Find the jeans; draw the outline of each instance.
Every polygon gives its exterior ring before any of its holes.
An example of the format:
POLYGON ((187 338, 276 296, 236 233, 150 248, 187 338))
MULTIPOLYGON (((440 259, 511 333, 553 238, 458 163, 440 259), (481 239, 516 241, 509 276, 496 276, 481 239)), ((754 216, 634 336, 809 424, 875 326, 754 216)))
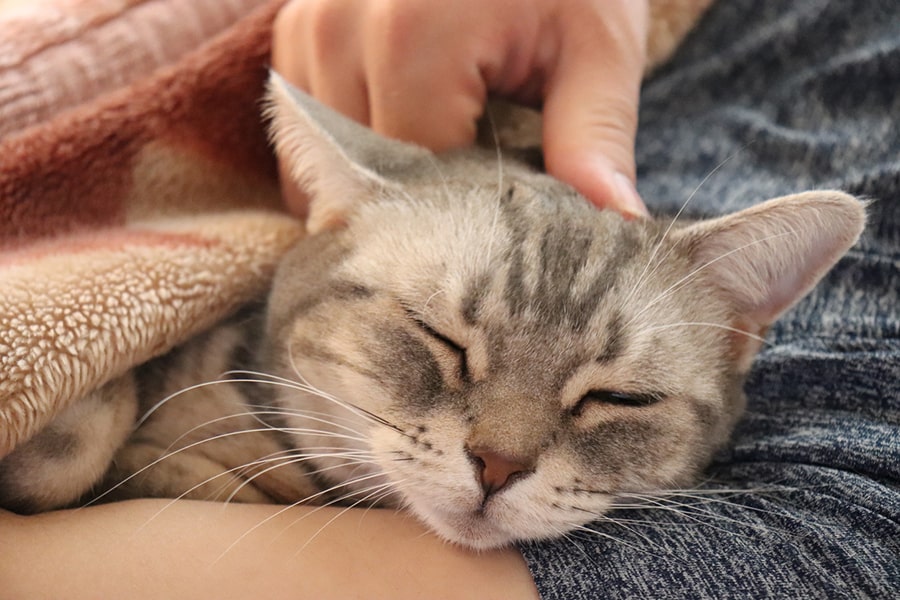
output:
POLYGON ((685 215, 701 217, 731 212, 775 196, 816 188, 833 188, 871 199, 869 225, 862 239, 809 296, 774 325, 747 381, 748 409, 729 446, 716 459, 701 490, 731 490, 720 494, 670 498, 665 507, 622 512, 623 524, 595 523, 596 534, 520 546, 542 595, 545 599, 606 598, 900 598, 900 7, 895 0, 730 0, 716 3, 669 63, 644 84, 637 147, 639 191, 654 213, 673 216, 690 196, 685 215))

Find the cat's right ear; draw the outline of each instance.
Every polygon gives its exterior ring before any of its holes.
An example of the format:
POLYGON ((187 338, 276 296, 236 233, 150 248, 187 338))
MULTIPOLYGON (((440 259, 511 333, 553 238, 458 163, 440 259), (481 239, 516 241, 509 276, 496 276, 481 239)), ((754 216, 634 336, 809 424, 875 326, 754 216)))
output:
MULTIPOLYGON (((733 329, 761 337, 770 325, 809 292, 813 287, 859 238, 866 223, 865 203, 842 192, 825 190, 806 192, 774 199, 730 215, 694 224, 677 233, 696 266, 690 277, 699 276, 715 287, 734 309, 733 329)), ((757 347, 753 338, 738 335, 738 362, 748 368, 757 347)))
POLYGON ((310 234, 342 226, 356 207, 391 186, 400 185, 391 178, 421 161, 430 159, 430 152, 418 146, 388 139, 324 106, 305 93, 292 86, 272 70, 269 80, 266 113, 270 121, 270 134, 279 158, 287 168, 288 176, 311 198, 307 228, 310 234))

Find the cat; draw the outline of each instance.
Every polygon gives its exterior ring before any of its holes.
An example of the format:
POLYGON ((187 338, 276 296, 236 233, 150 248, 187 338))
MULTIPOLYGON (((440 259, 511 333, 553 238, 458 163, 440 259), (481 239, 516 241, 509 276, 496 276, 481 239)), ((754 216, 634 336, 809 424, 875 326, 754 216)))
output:
POLYGON ((222 324, 77 402, 36 437, 0 462, 0 505, 28 513, 96 498, 159 497, 215 498, 229 501, 393 506, 408 510, 444 539, 477 550, 560 536, 603 515, 624 497, 692 485, 730 434, 745 405, 742 384, 769 325, 806 294, 857 239, 865 224, 864 203, 839 191, 808 192, 771 200, 729 216, 692 223, 626 218, 595 209, 568 186, 507 155, 476 148, 435 155, 417 146, 386 139, 326 108, 272 74, 268 108, 276 150, 311 200, 307 235, 282 260, 268 298, 247 307, 222 324))

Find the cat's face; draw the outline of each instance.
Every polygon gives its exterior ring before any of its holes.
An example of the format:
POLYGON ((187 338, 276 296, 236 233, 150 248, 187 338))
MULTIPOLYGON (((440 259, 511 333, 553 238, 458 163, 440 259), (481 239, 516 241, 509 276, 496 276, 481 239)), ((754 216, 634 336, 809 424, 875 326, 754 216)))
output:
MULTIPOLYGON (((304 376, 312 385, 388 420, 397 429, 357 418, 354 424, 366 442, 336 445, 371 449, 375 463, 369 468, 333 469, 331 482, 382 470, 399 492, 386 499, 407 505, 448 539, 476 547, 501 545, 517 539, 554 536, 603 512, 617 492, 660 489, 686 483, 725 435, 742 404, 730 332, 684 324, 701 322, 726 323, 728 308, 700 283, 677 287, 693 266, 668 243, 659 244, 664 231, 650 223, 627 223, 615 214, 598 212, 556 185, 534 187, 527 182, 509 183, 498 196, 496 187, 447 182, 443 197, 420 203, 407 197, 386 198, 367 207, 339 234, 330 234, 332 246, 347 249, 315 278, 304 267, 321 253, 318 240, 297 248, 278 276, 292 292, 277 295, 272 319, 289 321, 279 335, 289 377, 304 376)), ((346 420, 352 413, 320 399, 316 409, 346 420)), ((306 434, 299 445, 326 445, 306 434)), ((381 482, 372 478, 360 481, 360 490, 381 482)), ((432 197, 436 191, 421 189, 419 197, 432 197)), ((295 405, 311 402, 304 394, 295 405)))
MULTIPOLYGON (((688 485, 728 435, 744 404, 740 385, 767 325, 806 291, 857 236, 863 217, 857 201, 833 193, 772 202, 766 209, 669 231, 666 223, 631 221, 593 208, 564 185, 515 165, 499 166, 493 154, 473 152, 439 158, 389 142, 362 148, 338 144, 345 122, 323 124, 314 107, 276 116, 276 138, 282 155, 298 155, 295 173, 314 192, 313 233, 281 265, 269 307, 270 357, 283 376, 308 384, 323 393, 285 391, 278 402, 299 413, 288 421, 299 447, 321 449, 315 464, 328 500, 376 502, 407 507, 444 538, 474 548, 498 547, 519 540, 555 537, 598 518, 621 496, 688 485), (813 216, 821 221, 824 242, 798 231, 813 216), (293 146, 285 131, 301 123, 302 143, 293 146), (317 157, 338 151, 320 165, 317 157)), ((275 89, 276 108, 299 97, 275 89)))

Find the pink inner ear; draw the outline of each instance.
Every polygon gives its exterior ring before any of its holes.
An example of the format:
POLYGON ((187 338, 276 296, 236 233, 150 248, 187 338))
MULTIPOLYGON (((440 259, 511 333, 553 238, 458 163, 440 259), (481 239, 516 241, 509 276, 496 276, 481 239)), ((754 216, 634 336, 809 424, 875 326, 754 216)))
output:
MULTIPOLYGON (((754 305, 748 307, 748 316, 755 322, 766 326, 772 323, 807 294, 829 270, 843 253, 844 249, 835 248, 833 239, 829 238, 827 243, 814 232, 801 231, 796 234, 804 237, 781 242, 775 241, 773 252, 780 252, 784 255, 777 257, 762 257, 763 264, 771 269, 761 281, 761 295, 754 305)), ((785 236, 792 236, 795 232, 789 232, 785 236)))
MULTIPOLYGON (((769 282, 769 290, 765 297, 765 301, 757 306, 752 314, 756 322, 765 324, 774 322, 781 315, 808 293, 832 266, 832 262, 819 262, 814 260, 797 265, 804 268, 794 269, 790 268, 769 282)), ((821 258, 822 254, 816 255, 812 249, 807 256, 821 258)))
POLYGON ((310 198, 307 228, 310 233, 316 233, 341 226, 359 203, 369 200, 374 189, 387 185, 385 181, 375 173, 352 161, 336 141, 291 94, 286 84, 280 77, 273 75, 270 81, 267 112, 271 118, 271 134, 282 169, 310 198))
POLYGON ((810 291, 857 239, 864 225, 865 217, 862 203, 841 192, 808 192, 772 200, 732 215, 695 225, 686 230, 686 235, 696 235, 694 259, 698 267, 703 266, 707 280, 720 287, 743 317, 763 330, 810 291))

